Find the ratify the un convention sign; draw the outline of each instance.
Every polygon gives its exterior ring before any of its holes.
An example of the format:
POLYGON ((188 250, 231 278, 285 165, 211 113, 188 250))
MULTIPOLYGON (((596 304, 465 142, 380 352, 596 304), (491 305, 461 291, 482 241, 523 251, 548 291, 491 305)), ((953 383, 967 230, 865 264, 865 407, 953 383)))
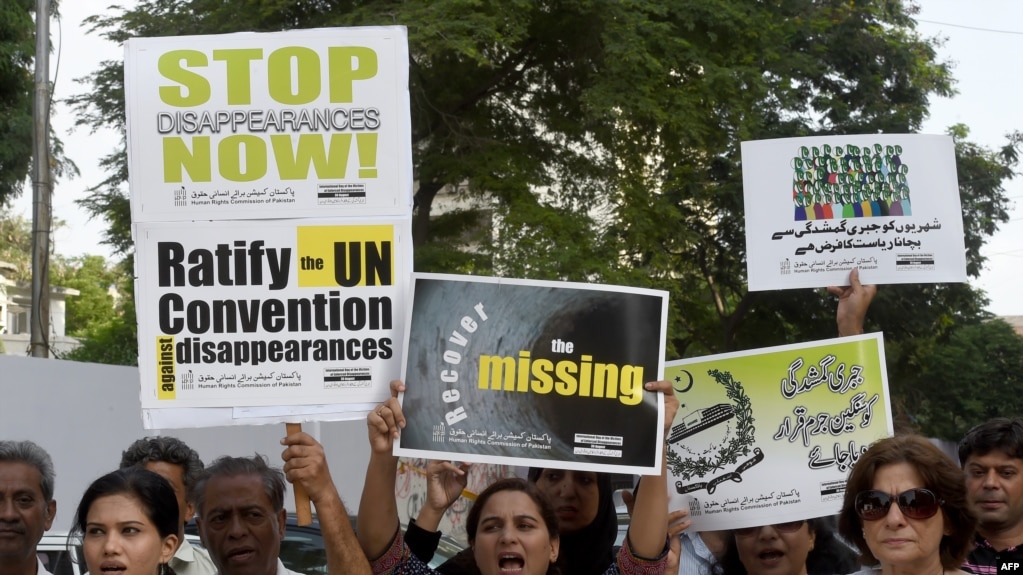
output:
POLYGON ((261 406, 361 403, 373 403, 386 396, 389 381, 399 376, 406 280, 411 268, 408 231, 401 218, 390 222, 378 219, 369 222, 305 219, 146 224, 138 233, 138 270, 137 299, 143 408, 261 406))

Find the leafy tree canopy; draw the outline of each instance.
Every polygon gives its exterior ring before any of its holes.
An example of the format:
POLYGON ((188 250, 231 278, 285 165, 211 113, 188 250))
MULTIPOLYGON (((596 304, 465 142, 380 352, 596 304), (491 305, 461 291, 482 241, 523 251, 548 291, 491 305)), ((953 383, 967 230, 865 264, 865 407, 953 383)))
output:
MULTIPOLYGON (((91 20, 95 31, 118 43, 129 37, 259 31, 328 26, 403 24, 409 31, 414 171, 417 184, 413 230, 418 270, 625 284, 670 290, 669 359, 834 336, 834 303, 822 289, 748 293, 746 282, 740 146, 742 140, 833 134, 911 133, 920 129, 932 97, 953 94, 949 67, 935 58, 936 40, 923 37, 915 30, 915 4, 898 0, 782 0, 762 3, 739 0, 637 0, 628 2, 525 0, 468 3, 463 0, 237 0, 143 0, 133 10, 91 20), (432 204, 443 190, 479 202, 477 207, 436 216, 432 204)), ((911 383, 938 343, 958 326, 975 324, 984 316, 985 296, 967 284, 886 286, 876 298, 868 329, 885 331, 893 393, 910 405, 911 383)), ((966 126, 950 129, 955 139, 965 226, 968 272, 975 277, 984 264, 979 248, 1008 216, 1003 184, 1016 173, 1019 135, 1010 135, 1003 150, 989 150, 969 142, 966 126)), ((123 128, 123 63, 111 61, 86 78, 87 92, 71 99, 86 126, 123 128)), ((123 146, 105 160, 109 178, 94 189, 86 205, 111 223, 107 241, 125 253, 131 251, 128 206, 123 189, 127 171, 123 146)))
MULTIPOLYGON (((23 192, 32 165, 33 149, 33 111, 35 44, 34 0, 0 0, 0 207, 6 206, 23 192)), ((56 176, 75 176, 78 172, 73 162, 64 156, 62 143, 50 130, 51 166, 56 176)), ((59 2, 53 0, 52 4, 55 9, 59 2)))

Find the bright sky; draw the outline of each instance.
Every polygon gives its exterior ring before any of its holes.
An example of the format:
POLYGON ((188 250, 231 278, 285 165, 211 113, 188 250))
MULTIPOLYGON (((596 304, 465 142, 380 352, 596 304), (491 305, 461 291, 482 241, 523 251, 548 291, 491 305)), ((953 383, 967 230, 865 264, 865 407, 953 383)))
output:
MULTIPOLYGON (((957 0, 922 0, 918 29, 922 34, 947 38, 939 56, 953 63, 959 94, 951 99, 938 99, 931 104, 931 116, 924 126, 924 133, 944 133, 947 126, 962 122, 970 127, 972 140, 990 148, 999 148, 1005 143, 1005 135, 1013 130, 1023 130, 1023 109, 1018 100, 1023 83, 1013 62, 1023 50, 1023 3, 1016 0, 980 0, 976 2, 957 0)), ((57 252, 64 255, 95 254, 110 256, 109 250, 100 243, 105 225, 102 221, 91 221, 73 202, 85 196, 85 189, 102 181, 104 176, 98 165, 99 159, 117 146, 119 136, 111 132, 92 134, 83 128, 74 129, 72 111, 58 103, 54 108, 53 126, 64 142, 66 153, 80 166, 81 178, 58 182, 54 194, 54 215, 69 224, 56 234, 54 242, 57 252)), ((998 315, 1023 315, 1023 303, 1019 287, 1023 280, 1023 176, 1006 188, 1013 204, 1010 221, 990 240, 982 252, 988 259, 985 270, 974 284, 987 292, 991 302, 989 310, 998 315)), ((81 21, 109 3, 96 0, 62 1, 63 25, 52 22, 51 31, 56 45, 65 47, 60 53, 59 68, 56 54, 51 58, 50 75, 57 74, 55 98, 64 98, 81 91, 83 87, 71 81, 97 69, 99 61, 122 58, 123 50, 93 35, 87 35, 80 25, 81 21)), ((31 188, 15 204, 16 212, 31 218, 31 188)), ((132 5, 135 0, 125 0, 121 4, 132 5)))

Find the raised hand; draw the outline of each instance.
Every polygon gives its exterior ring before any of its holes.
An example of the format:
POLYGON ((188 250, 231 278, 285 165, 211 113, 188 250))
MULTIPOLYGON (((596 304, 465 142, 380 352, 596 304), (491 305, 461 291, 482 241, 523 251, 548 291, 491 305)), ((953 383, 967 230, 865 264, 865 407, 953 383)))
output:
POLYGON ((849 274, 850 286, 831 286, 827 288, 828 292, 838 297, 838 304, 836 314, 836 322, 839 336, 845 336, 862 334, 865 317, 870 304, 877 291, 877 286, 860 284, 858 269, 853 269, 849 274))
POLYGON ((394 441, 399 437, 400 429, 407 425, 397 398, 399 393, 405 390, 405 386, 401 381, 395 380, 390 383, 391 397, 376 407, 367 417, 367 424, 370 448, 373 453, 383 455, 392 453, 394 441))

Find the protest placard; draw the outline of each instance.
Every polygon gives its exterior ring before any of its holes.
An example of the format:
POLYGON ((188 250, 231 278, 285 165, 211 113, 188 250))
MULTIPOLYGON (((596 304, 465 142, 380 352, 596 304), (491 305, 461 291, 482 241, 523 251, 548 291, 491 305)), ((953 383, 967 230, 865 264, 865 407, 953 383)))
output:
POLYGON ((411 210, 411 126, 408 93, 408 45, 404 26, 294 30, 274 33, 241 33, 224 35, 130 38, 125 43, 125 76, 129 172, 133 222, 209 219, 327 217, 331 215, 405 215, 411 210))
POLYGON ((407 278, 411 268, 410 236, 407 219, 357 221, 349 218, 342 221, 309 219, 208 222, 147 223, 136 226, 138 306, 142 408, 273 406, 377 402, 387 398, 389 381, 399 376, 407 278))
POLYGON ((468 276, 414 274, 403 377, 407 388, 401 399, 407 422, 395 451, 401 456, 627 473, 659 473, 662 454, 663 404, 658 393, 644 390, 644 382, 659 380, 663 364, 667 306, 667 292, 623 287, 468 276))
POLYGON ((847 285, 849 271, 858 267, 861 281, 867 284, 961 282, 967 281, 963 229, 953 141, 950 136, 873 134, 867 135, 809 137, 742 142, 742 152, 748 279, 750 291, 847 285))
POLYGON ((136 260, 141 396, 145 427, 184 427, 346 419, 387 397, 387 382, 399 375, 407 275, 411 269, 411 129, 408 87, 408 47, 405 27, 393 26, 130 39, 124 44, 129 181, 136 260))
POLYGON ((687 508, 695 531, 739 528, 809 518, 837 513, 842 503, 848 471, 873 441, 893 434, 881 333, 666 362, 665 378, 672 382, 681 405, 667 438, 667 461, 672 509, 687 508))

